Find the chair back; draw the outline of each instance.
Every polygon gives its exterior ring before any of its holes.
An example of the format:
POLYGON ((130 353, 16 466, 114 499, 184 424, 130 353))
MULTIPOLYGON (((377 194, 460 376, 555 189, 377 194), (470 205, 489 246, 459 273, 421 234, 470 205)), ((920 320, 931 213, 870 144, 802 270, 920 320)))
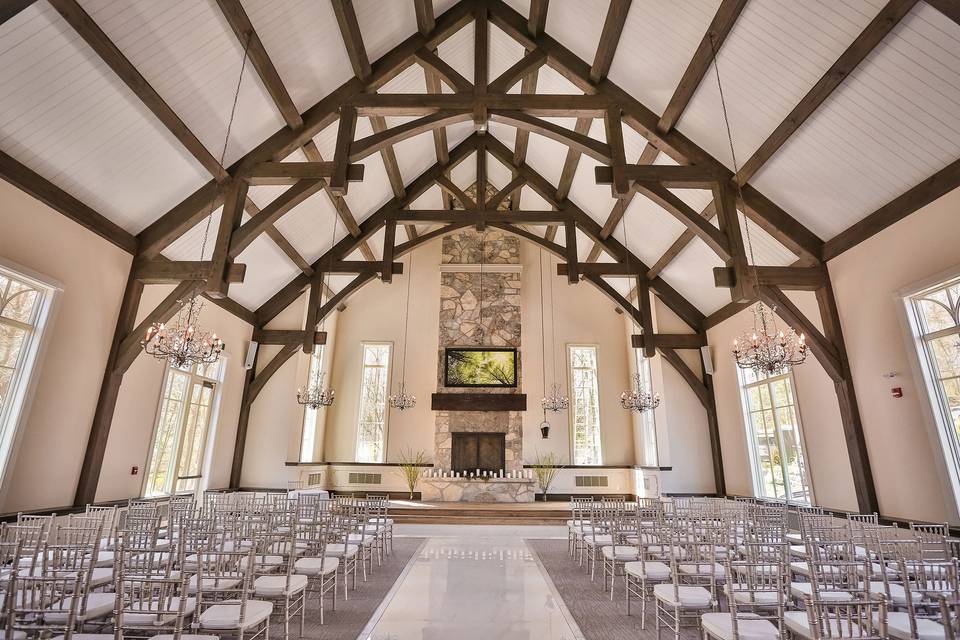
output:
POLYGON ((7 595, 4 603, 6 611, 5 638, 14 638, 22 634, 35 637, 49 638, 55 636, 63 636, 64 640, 71 638, 75 629, 80 600, 76 595, 82 590, 82 583, 86 578, 83 571, 62 575, 20 575, 15 570, 11 573, 7 595))

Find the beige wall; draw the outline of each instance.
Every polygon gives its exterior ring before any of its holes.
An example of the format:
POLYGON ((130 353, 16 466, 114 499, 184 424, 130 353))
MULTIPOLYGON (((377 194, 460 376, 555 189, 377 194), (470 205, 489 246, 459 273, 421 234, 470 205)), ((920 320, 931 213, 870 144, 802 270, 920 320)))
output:
POLYGON ((82 461, 131 259, 130 255, 5 182, 0 181, 0 257, 60 282, 63 287, 52 322, 48 327, 46 349, 38 363, 35 391, 22 431, 19 446, 11 458, 11 469, 0 511, 6 512, 47 507, 53 508, 72 504, 82 461))
MULTIPOLYGON (((97 501, 117 500, 141 495, 154 428, 156 424, 166 364, 141 353, 124 376, 109 436, 96 497, 97 501), (138 466, 140 471, 136 476, 131 474, 132 466, 138 466)), ((206 483, 209 488, 223 488, 228 486, 244 379, 244 358, 253 327, 208 301, 200 317, 201 326, 217 333, 226 343, 225 371, 216 398, 214 430, 210 434, 213 453, 206 483)), ((173 289, 172 285, 152 285, 146 287, 138 312, 138 322, 145 316, 173 289)))
MULTIPOLYGON (((0 512, 68 506, 72 504, 132 256, 6 183, 0 181, 0 257, 58 281, 62 286, 38 367, 36 384, 19 442, 13 456, 0 512)), ((110 500, 139 496, 158 405, 163 368, 159 362, 140 355, 124 378, 101 471, 96 500, 110 500), (141 468, 138 476, 129 474, 132 466, 141 468)), ((212 327, 226 340, 229 357, 221 392, 219 416, 214 442, 209 487, 224 487, 228 482, 243 379, 243 355, 252 327, 210 303, 203 312, 204 325, 212 327)), ((146 315, 171 288, 164 286, 147 286, 137 319, 146 315)))
MULTIPOLYGON (((857 504, 838 405, 832 380, 812 355, 805 364, 794 369, 795 393, 815 500, 818 505, 841 510, 857 510, 857 504)), ((731 353, 733 340, 754 324, 751 310, 745 310, 708 331, 715 367, 714 383, 727 492, 736 495, 753 495, 747 436, 740 395, 738 374, 731 353)), ((789 292, 790 298, 820 328, 819 310, 814 295, 803 292, 789 292)))
POLYGON ((914 368, 916 355, 905 328, 905 317, 898 292, 960 266, 960 190, 955 190, 829 262, 829 268, 836 296, 882 514, 889 516, 937 521, 948 519, 957 524, 953 496, 948 487, 942 453, 936 435, 923 382, 914 368), (890 387, 903 387, 903 398, 892 398, 890 387), (899 372, 892 380, 882 376, 889 372, 899 372))

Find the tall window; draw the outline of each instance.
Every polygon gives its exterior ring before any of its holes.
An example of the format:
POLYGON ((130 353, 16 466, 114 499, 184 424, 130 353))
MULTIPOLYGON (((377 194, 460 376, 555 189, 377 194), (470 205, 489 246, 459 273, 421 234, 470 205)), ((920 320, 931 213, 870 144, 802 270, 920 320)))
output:
POLYGON ((747 435, 750 447, 755 493, 760 497, 802 504, 811 504, 811 494, 800 423, 796 407, 792 373, 768 377, 758 377, 753 371, 740 370, 747 435))
POLYGON ((144 495, 148 497, 192 492, 198 489, 202 475, 217 388, 220 381, 222 360, 212 364, 181 368, 168 366, 166 374, 155 433, 149 459, 144 495))
MULTIPOLYGON (((300 462, 314 462, 314 457, 317 426, 320 410, 305 406, 300 453, 300 462)), ((308 373, 308 386, 312 383, 318 370, 322 370, 323 362, 324 345, 316 345, 311 355, 308 373)))
POLYGON ((0 477, 5 472, 24 405, 42 334, 55 290, 48 286, 6 269, 0 268, 0 477))
MULTIPOLYGON (((641 423, 640 425, 643 456, 643 465, 648 466, 659 466, 659 456, 655 418, 655 411, 649 410, 639 414, 641 423)), ((642 349, 635 349, 636 369, 640 376, 642 390, 652 394, 652 377, 650 359, 644 356, 642 349)))
POLYGON ((944 452, 957 493, 957 477, 960 473, 960 279, 953 279, 907 298, 925 380, 944 452))
POLYGON ((361 462, 383 462, 385 451, 386 400, 388 391, 391 345, 387 343, 363 343, 363 363, 361 381, 356 461, 361 462))
POLYGON ((597 350, 596 346, 580 345, 568 346, 572 388, 571 415, 573 423, 573 463, 577 465, 602 465, 599 403, 597 350))

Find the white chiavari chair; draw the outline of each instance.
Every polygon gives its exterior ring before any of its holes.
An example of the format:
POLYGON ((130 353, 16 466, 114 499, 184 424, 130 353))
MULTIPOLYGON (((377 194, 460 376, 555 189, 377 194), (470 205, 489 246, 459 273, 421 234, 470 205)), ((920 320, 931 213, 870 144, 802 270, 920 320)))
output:
POLYGON ((68 640, 73 637, 77 627, 77 612, 79 600, 72 595, 78 593, 85 578, 81 572, 70 575, 20 575, 18 571, 13 571, 10 577, 4 607, 6 611, 4 637, 12 639, 31 637, 46 638, 56 637, 68 640))
POLYGON ((751 551, 751 560, 732 560, 729 556, 725 563, 726 574, 731 577, 724 586, 729 611, 725 613, 717 612, 704 613, 701 617, 701 624, 705 637, 720 640, 776 640, 782 637, 783 619, 786 603, 784 583, 784 566, 786 562, 786 546, 781 544, 778 552, 767 547, 751 551))
POLYGON ((251 639, 261 636, 268 639, 270 619, 273 609, 273 603, 267 600, 251 599, 252 590, 253 549, 246 551, 203 551, 198 554, 197 593, 198 628, 203 631, 222 632, 232 632, 242 639, 247 638, 251 639))
POLYGON ((638 561, 640 557, 640 551, 637 545, 630 543, 631 538, 636 540, 640 533, 637 518, 639 510, 616 504, 608 511, 609 519, 609 533, 612 540, 611 545, 601 547, 602 563, 603 592, 607 589, 609 575, 610 595, 611 602, 614 596, 616 577, 623 574, 624 567, 626 563, 638 561))
MULTIPOLYGON (((300 614, 300 636, 304 633, 305 604, 308 576, 294 572, 294 564, 297 558, 295 540, 295 527, 287 527, 282 531, 275 526, 271 531, 264 533, 259 541, 253 557, 255 576, 253 582, 254 597, 260 600, 271 601, 274 605, 274 611, 278 610, 284 626, 284 638, 288 638, 290 621, 300 614)), ((285 517, 274 522, 290 522, 285 517)))
POLYGON ((294 572, 299 575, 305 575, 308 580, 307 593, 317 594, 319 601, 321 624, 324 624, 324 601, 326 594, 332 591, 332 610, 336 609, 339 559, 326 555, 327 533, 338 526, 339 510, 329 506, 320 513, 317 521, 310 523, 300 523, 296 530, 295 548, 299 550, 298 556, 294 564, 294 572))
POLYGON ((661 626, 666 625, 674 634, 675 640, 679 640, 683 622, 692 620, 699 630, 701 615, 718 609, 716 594, 716 575, 713 569, 713 562, 703 563, 704 574, 681 574, 679 566, 702 552, 697 547, 706 547, 708 555, 713 546, 689 540, 689 535, 684 534, 678 539, 669 543, 671 579, 653 586, 653 593, 655 608, 655 630, 659 639, 661 626))
POLYGON ((888 640, 886 599, 881 596, 843 601, 804 599, 804 610, 796 611, 788 611, 784 613, 784 626, 791 637, 813 640, 888 640))

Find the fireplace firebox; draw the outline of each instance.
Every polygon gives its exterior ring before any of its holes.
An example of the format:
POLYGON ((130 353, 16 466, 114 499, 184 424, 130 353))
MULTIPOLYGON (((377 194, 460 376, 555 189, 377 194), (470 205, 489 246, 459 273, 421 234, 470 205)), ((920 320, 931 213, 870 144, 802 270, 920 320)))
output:
POLYGON ((474 472, 478 470, 495 473, 505 469, 505 433, 499 433, 461 432, 452 434, 451 470, 458 472, 474 472))

